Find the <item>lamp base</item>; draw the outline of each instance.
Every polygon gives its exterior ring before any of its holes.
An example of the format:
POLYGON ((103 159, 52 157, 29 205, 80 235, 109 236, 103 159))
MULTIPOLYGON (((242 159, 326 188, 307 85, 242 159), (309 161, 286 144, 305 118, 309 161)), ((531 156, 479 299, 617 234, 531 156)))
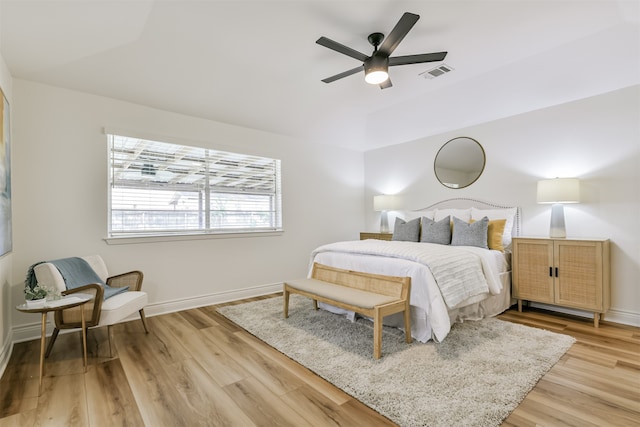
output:
POLYGON ((566 238, 565 218, 564 213, 564 208, 562 204, 557 203, 552 205, 550 227, 550 238, 566 238))
POLYGON ((388 220, 388 215, 387 211, 382 211, 381 213, 380 232, 381 233, 388 233, 390 232, 388 220))

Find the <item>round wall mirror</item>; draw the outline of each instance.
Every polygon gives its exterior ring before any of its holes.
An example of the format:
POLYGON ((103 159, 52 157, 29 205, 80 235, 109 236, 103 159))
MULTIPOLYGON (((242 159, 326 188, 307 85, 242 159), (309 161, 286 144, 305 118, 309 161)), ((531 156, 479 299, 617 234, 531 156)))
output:
POLYGON ((441 147, 436 156, 434 164, 434 168, 435 174, 440 183, 449 188, 458 189, 466 187, 470 185, 478 179, 482 173, 485 165, 485 153, 483 148, 476 140, 466 137, 457 137, 447 142, 441 147))

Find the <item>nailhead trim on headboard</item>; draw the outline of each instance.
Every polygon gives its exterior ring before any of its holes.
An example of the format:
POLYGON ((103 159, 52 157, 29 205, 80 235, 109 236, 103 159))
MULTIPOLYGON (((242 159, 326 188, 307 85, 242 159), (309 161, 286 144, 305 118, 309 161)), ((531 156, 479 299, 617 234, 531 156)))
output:
POLYGON ((425 211, 440 208, 468 208, 475 207, 480 209, 483 208, 492 208, 503 209, 516 208, 516 215, 514 219, 514 226, 515 236, 521 235, 521 209, 518 207, 508 206, 493 202, 490 202, 478 199, 458 197, 460 198, 451 198, 440 201, 423 208, 410 211, 413 212, 425 211))

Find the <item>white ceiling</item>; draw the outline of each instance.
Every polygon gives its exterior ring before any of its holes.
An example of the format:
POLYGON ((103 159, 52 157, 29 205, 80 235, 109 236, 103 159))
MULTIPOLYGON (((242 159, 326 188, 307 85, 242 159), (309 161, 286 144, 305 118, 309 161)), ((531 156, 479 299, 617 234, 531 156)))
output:
POLYGON ((287 1, 91 0, 0 0, 0 50, 14 77, 109 97, 165 110, 296 137, 302 141, 321 142, 366 151, 615 90, 640 83, 640 3, 636 0, 541 0, 351 1, 291 0, 287 1), (357 61, 314 43, 322 35, 369 55, 368 33, 379 31, 387 34, 406 10, 422 17, 396 50, 393 56, 444 51, 450 52, 444 62, 455 70, 432 81, 418 75, 440 63, 391 67, 390 72, 394 87, 383 90, 365 83, 362 72, 327 85, 319 80, 359 65, 357 61))

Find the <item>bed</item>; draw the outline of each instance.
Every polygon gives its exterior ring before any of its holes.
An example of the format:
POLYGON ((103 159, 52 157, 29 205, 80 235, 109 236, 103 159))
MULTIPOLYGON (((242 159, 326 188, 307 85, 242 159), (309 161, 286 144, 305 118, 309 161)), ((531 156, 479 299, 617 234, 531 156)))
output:
MULTIPOLYGON (((494 316, 502 312, 512 305, 511 290, 511 238, 520 233, 520 213, 517 207, 504 206, 479 200, 459 198, 445 200, 415 211, 407 212, 404 219, 397 220, 394 232, 394 242, 373 239, 330 243, 317 248, 311 253, 310 266, 315 262, 338 268, 392 276, 411 277, 411 334, 414 339, 423 342, 444 340, 454 323, 494 316), (434 230, 443 230, 443 223, 450 224, 450 241, 447 245, 434 230), (476 246, 479 230, 484 230, 489 249, 476 246), (414 233, 417 222, 421 234, 416 242, 414 233), (476 233, 469 241, 465 240, 463 233, 476 233)), ((385 317, 384 324, 402 329, 403 321, 401 314, 385 317)), ((321 308, 353 318, 356 314, 325 304, 320 304, 321 308)))

